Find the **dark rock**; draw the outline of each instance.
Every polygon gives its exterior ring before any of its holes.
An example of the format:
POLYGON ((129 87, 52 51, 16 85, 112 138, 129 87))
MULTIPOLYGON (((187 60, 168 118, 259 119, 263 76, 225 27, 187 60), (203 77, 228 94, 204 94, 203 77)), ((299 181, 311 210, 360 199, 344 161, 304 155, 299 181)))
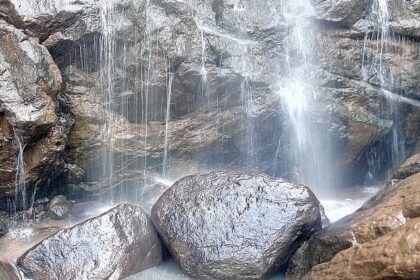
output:
POLYGON ((152 209, 152 218, 173 257, 185 272, 196 279, 266 279, 286 263, 299 244, 321 227, 319 202, 314 195, 307 187, 292 184, 280 179, 275 179, 262 174, 250 174, 231 172, 214 172, 209 174, 200 174, 188 176, 178 181, 162 195, 152 209))
POLYGON ((50 199, 48 198, 40 198, 42 199, 38 199, 34 202, 34 206, 43 205, 45 205, 49 203, 50 201, 50 199))
POLYGON ((25 253, 18 261, 18 265, 33 278, 49 280, 58 279, 121 279, 156 265, 162 261, 162 248, 156 232, 148 216, 137 206, 126 204, 122 204, 97 217, 88 220, 71 228, 63 230, 46 239, 25 253))
POLYGON ((0 218, 0 237, 8 233, 9 231, 7 222, 1 217, 0 218))
POLYGON ((53 198, 49 203, 48 208, 48 213, 51 218, 56 219, 64 219, 68 214, 71 209, 71 202, 68 201, 65 196, 61 195, 58 195, 53 198))
POLYGON ((10 0, 0 0, 0 19, 3 19, 9 23, 12 24, 20 29, 23 25, 23 23, 13 4, 10 0))

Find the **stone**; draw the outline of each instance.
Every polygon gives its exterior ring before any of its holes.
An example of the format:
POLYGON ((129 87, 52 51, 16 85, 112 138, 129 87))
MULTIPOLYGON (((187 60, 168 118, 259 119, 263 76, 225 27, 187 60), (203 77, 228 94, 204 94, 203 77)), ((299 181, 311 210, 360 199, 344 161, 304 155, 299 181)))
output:
POLYGON ((302 246, 297 251, 292 258, 287 271, 287 279, 294 280, 300 279, 316 265, 330 261, 335 255, 342 251, 377 239, 388 233, 398 229, 403 225, 411 218, 417 217, 420 213, 420 173, 417 173, 394 185, 389 184, 382 190, 368 201, 358 210, 354 213, 336 222, 316 233, 302 246))
POLYGON ((18 259, 18 264, 31 278, 48 280, 59 279, 90 279, 94 280, 107 279, 121 279, 159 264, 162 260, 162 247, 160 241, 151 221, 140 207, 128 204, 121 204, 99 216, 85 221, 70 228, 62 230, 44 240, 35 246, 18 259))
POLYGON ((71 202, 68 201, 65 196, 61 195, 57 195, 59 196, 56 196, 49 202, 48 207, 48 214, 51 218, 59 220, 62 219, 66 218, 69 213, 71 209, 71 202))
POLYGON ((420 274, 420 261, 418 257, 420 250, 420 217, 410 221, 398 228, 375 240, 355 246, 339 253, 330 261, 314 267, 309 274, 302 278, 305 280, 314 280, 323 279, 327 280, 340 279, 344 280, 369 279, 417 279, 420 274))
POLYGON ((175 260, 187 274, 196 279, 267 279, 286 263, 298 245, 321 227, 320 203, 310 189, 302 185, 296 185, 280 179, 275 179, 263 174, 252 174, 220 171, 207 174, 198 174, 185 177, 178 181, 162 195, 152 209, 152 219, 171 254, 175 260))
POLYGON ((405 163, 401 165, 393 175, 393 179, 404 179, 410 176, 419 172, 420 172, 420 154, 416 154, 411 157, 405 161, 405 163))

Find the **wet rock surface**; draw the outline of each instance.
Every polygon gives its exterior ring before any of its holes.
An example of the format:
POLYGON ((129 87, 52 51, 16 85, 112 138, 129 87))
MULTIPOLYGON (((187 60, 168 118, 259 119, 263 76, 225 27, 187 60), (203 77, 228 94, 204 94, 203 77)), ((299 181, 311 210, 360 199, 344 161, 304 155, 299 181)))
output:
MULTIPOLYGON (((316 265, 330 261, 335 255, 344 250, 354 247, 353 252, 359 246, 363 247, 365 243, 372 242, 389 233, 396 231, 410 219, 418 217, 420 213, 420 194, 419 190, 420 184, 420 172, 393 184, 389 183, 377 194, 375 195, 358 210, 354 213, 334 223, 315 234, 297 250, 290 263, 287 274, 287 279, 300 279, 310 271, 316 265)), ((406 166, 412 161, 410 159, 402 166, 406 166)), ((350 266, 352 265, 352 260, 345 263, 350 266)), ((399 255, 398 251, 392 253, 399 255)), ((411 279, 409 277, 400 279, 411 279)), ((357 262, 356 258, 353 262, 357 262)), ((418 233, 413 232, 414 235, 418 233)))
MULTIPOLYGON (((37 163, 39 153, 49 148, 40 167, 29 177, 32 183, 57 170, 68 184, 92 183, 104 178, 107 162, 102 156, 109 152, 116 161, 112 167, 115 173, 135 172, 145 167, 161 172, 164 154, 166 129, 168 129, 168 156, 173 159, 199 163, 208 167, 254 169, 274 175, 294 177, 287 165, 295 146, 288 139, 285 129, 287 125, 281 98, 283 84, 287 82, 289 70, 302 64, 294 54, 299 47, 292 37, 293 21, 289 19, 293 3, 243 1, 240 7, 231 1, 148 1, 116 1, 110 12, 98 1, 78 1, 74 2, 46 1, 35 4, 28 0, 3 0, 0 4, 0 17, 6 21, 2 26, 21 28, 19 39, 34 45, 36 49, 43 45, 41 57, 45 55, 48 67, 25 60, 25 53, 17 53, 21 65, 28 65, 10 74, 15 78, 28 69, 49 68, 51 73, 36 73, 36 80, 46 80, 52 76, 57 82, 45 84, 53 96, 61 89, 56 67, 51 62, 47 49, 60 69, 64 83, 62 92, 51 102, 40 93, 33 99, 23 98, 39 111, 42 103, 49 103, 41 115, 49 117, 29 126, 36 128, 23 132, 28 149, 27 161, 37 163), (169 74, 174 75, 171 86, 170 125, 165 126, 169 74), (45 135, 49 138, 36 146, 35 151, 29 156, 29 147, 45 135), (144 76, 149 65, 154 65, 150 75, 144 76), (159 46, 159 50, 149 52, 152 46, 159 46), (145 91, 151 93, 146 104, 145 91), (54 134, 54 125, 59 124, 54 134)), ((390 143, 392 132, 396 127, 401 137, 417 138, 417 129, 406 129, 413 120, 404 116, 414 108, 399 96, 408 97, 410 102, 419 100, 418 52, 419 48, 416 38, 419 9, 416 1, 388 1, 390 30, 407 38, 391 37, 385 49, 378 48, 378 13, 373 11, 373 1, 349 0, 337 1, 319 0, 313 2, 314 10, 307 20, 313 21, 314 40, 308 43, 315 53, 307 73, 319 93, 309 121, 324 128, 337 163, 337 170, 346 170, 349 175, 338 184, 364 183, 370 158, 377 150, 390 143), (383 65, 382 73, 377 73, 378 65, 383 65), (390 100, 395 100, 396 107, 390 107, 390 100), (393 111, 402 112, 396 118, 393 111)), ((4 183, 12 180, 16 147, 12 145, 14 122, 0 113, 5 151, 1 158, 4 183)), ((389 154, 385 153, 375 161, 388 162, 389 154)), ((416 144, 407 140, 408 155, 416 144)), ((6 116, 14 113, 2 108, 6 116)), ((29 86, 32 80, 24 82, 26 90, 29 86)), ((109 182, 100 182, 104 185, 115 186, 109 182)))
POLYGON ((321 227, 321 220, 319 202, 309 189, 301 185, 295 185, 279 179, 274 179, 262 174, 250 174, 231 172, 214 172, 207 174, 200 174, 188 176, 178 181, 162 195, 152 209, 152 219, 173 257, 185 272, 194 278, 201 279, 266 279, 284 265, 299 244, 321 227))
POLYGON ((320 279, 342 279, 344 280, 357 279, 417 279, 420 274, 420 262, 417 257, 420 250, 418 247, 420 236, 420 219, 416 218, 409 221, 400 227, 375 240, 350 248, 339 253, 329 262, 314 267, 303 279, 307 280, 311 279, 315 280, 320 279))
MULTIPOLYGON (((0 53, 0 119, 1 125, 0 136, 0 144, 2 151, 0 158, 0 165, 1 169, 0 176, 1 183, 0 188, 0 197, 14 195, 18 153, 22 151, 25 168, 25 180, 28 184, 28 192, 36 182, 41 185, 54 175, 61 164, 59 156, 64 150, 68 133, 72 124, 71 117, 58 111, 58 103, 56 96, 62 85, 62 79, 59 69, 54 63, 46 48, 38 44, 37 40, 27 36, 20 30, 0 19, 0 42, 2 46, 0 53)), ((1 203, 3 207, 7 203, 1 203)))
POLYGON ((150 220, 140 207, 127 204, 122 204, 99 216, 86 221, 67 229, 62 230, 38 244, 19 258, 18 265, 27 273, 37 279, 116 279, 120 279, 154 266, 160 263, 162 259, 162 248, 156 232, 150 220))

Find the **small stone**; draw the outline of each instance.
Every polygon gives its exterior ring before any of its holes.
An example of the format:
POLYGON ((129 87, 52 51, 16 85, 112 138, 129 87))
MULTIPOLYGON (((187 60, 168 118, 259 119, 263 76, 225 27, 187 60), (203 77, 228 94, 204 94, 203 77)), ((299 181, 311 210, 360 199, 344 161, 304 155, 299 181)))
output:
POLYGON ((48 208, 48 213, 51 218, 56 219, 58 220, 63 219, 67 216, 71 208, 71 203, 67 200, 65 196, 61 195, 58 195, 53 198, 50 202, 48 208))

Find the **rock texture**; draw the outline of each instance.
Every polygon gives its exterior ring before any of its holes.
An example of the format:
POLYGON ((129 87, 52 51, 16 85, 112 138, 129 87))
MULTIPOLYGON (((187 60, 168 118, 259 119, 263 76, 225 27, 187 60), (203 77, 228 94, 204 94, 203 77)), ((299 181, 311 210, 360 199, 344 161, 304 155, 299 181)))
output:
POLYGON ((71 202, 68 201, 65 196, 61 195, 58 195, 51 200, 48 205, 48 214, 51 218, 56 219, 63 219, 67 216, 71 209, 71 202))
POLYGON ((209 174, 201 174, 188 176, 178 181, 162 195, 152 209, 152 218, 172 255, 184 271, 194 278, 201 279, 266 279, 284 265, 300 243, 321 227, 321 220, 319 202, 309 189, 301 185, 295 185, 279 179, 274 179, 261 174, 214 172, 209 174))
POLYGON ((46 239, 25 253, 18 261, 18 265, 33 278, 49 280, 56 279, 119 279, 123 278, 159 264, 162 260, 162 248, 156 232, 147 215, 137 206, 126 204, 122 204, 97 217, 88 220, 71 228, 63 230, 46 239))
POLYGON ((410 176, 419 172, 420 172, 420 154, 416 154, 406 160, 406 162, 400 166, 394 174, 392 179, 404 179, 410 176))
POLYGON ((0 155, 0 196, 14 194, 17 159, 19 151, 19 141, 23 150, 24 164, 26 181, 32 185, 36 183, 41 185, 54 175, 54 170, 60 165, 59 155, 65 149, 67 135, 72 124, 70 116, 59 112, 56 96, 62 86, 62 79, 59 69, 54 63, 46 48, 38 44, 37 40, 27 36, 20 30, 0 19, 0 42, 2 46, 0 53, 0 144, 2 151, 0 155))
POLYGON ((419 246, 420 232, 420 218, 411 220, 406 224, 391 232, 375 240, 348 249, 337 254, 330 262, 316 266, 310 273, 303 278, 304 280, 314 279, 323 279, 327 280, 331 279, 341 279, 345 280, 356 279, 418 279, 420 272, 420 263, 418 256, 420 250, 419 246))
POLYGON ((294 1, 243 1, 239 4, 233 0, 203 1, 140 1, 120 0, 104 5, 99 1, 65 1, 51 0, 35 3, 29 0, 1 0, 0 17, 3 21, 3 41, 13 35, 44 58, 42 63, 28 60, 25 47, 8 44, 15 50, 20 66, 10 68, 10 61, 0 62, 10 76, 25 87, 24 93, 28 96, 42 86, 42 91, 32 98, 20 97, 18 103, 25 103, 24 109, 39 111, 30 124, 11 120, 7 97, 0 97, 1 142, 4 152, 0 157, 2 188, 0 196, 11 195, 17 150, 13 142, 13 132, 23 126, 32 128, 21 132, 25 141, 28 179, 31 188, 36 184, 43 190, 64 184, 83 188, 87 185, 103 194, 105 188, 134 188, 144 168, 161 173, 165 155, 174 161, 214 168, 228 168, 264 171, 272 175, 293 178, 295 173, 290 163, 297 148, 290 135, 290 121, 285 114, 282 91, 296 68, 303 67, 299 55, 299 42, 293 39, 296 21, 305 21, 303 33, 310 34, 305 41, 312 53, 303 74, 318 94, 307 121, 320 128, 329 144, 325 152, 333 155, 331 161, 336 163, 332 174, 350 174, 338 181, 337 185, 363 183, 368 176, 380 178, 404 158, 404 153, 390 154, 392 143, 403 143, 408 155, 420 142, 418 135, 419 82, 418 1, 388 1, 388 18, 386 24, 390 31, 385 42, 379 42, 381 29, 376 2, 372 0, 315 0, 312 13, 304 14, 306 4, 294 1), (127 173, 133 178, 122 184, 118 183, 127 173), (57 69, 45 48, 49 51, 63 78, 63 85, 57 69), (29 80, 22 81, 17 73, 25 73, 29 80), (34 81, 44 81, 45 86, 33 85, 34 81), (167 96, 170 91, 171 99, 167 110, 167 96), (170 123, 165 124, 168 111, 170 123), (70 116, 76 120, 73 128, 70 116))
MULTIPOLYGON (((317 233, 296 252, 291 261, 288 270, 288 279, 300 279, 316 265, 330 261, 338 253, 354 246, 364 246, 365 243, 372 242, 391 232, 398 231, 409 219, 418 217, 420 213, 420 197, 419 193, 420 181, 420 173, 417 173, 395 184, 389 184, 381 191, 373 197, 361 208, 354 213, 342 219, 317 233)), ((410 158, 403 166, 407 166, 411 162, 410 158)), ((349 261, 345 265, 353 265, 353 262, 349 261)), ((400 279, 411 279, 409 277, 400 279)), ((394 254, 399 254, 397 250, 394 254)))

